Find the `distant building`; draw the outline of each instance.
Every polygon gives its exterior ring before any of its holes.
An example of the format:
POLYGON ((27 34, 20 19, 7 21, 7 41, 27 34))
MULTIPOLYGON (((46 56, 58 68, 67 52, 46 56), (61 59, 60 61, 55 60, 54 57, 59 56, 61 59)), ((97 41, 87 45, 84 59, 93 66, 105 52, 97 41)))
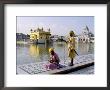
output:
POLYGON ((43 29, 37 28, 36 30, 32 30, 31 28, 30 39, 31 41, 35 43, 46 43, 50 41, 50 35, 51 37, 50 30, 49 28, 47 32, 43 30, 45 29, 41 28, 43 29))
POLYGON ((56 41, 57 40, 59 36, 57 35, 51 35, 50 38, 54 41, 56 41))
POLYGON ((16 33, 16 39, 17 41, 21 41, 25 40, 25 41, 29 39, 30 37, 30 35, 26 34, 28 35, 26 35, 22 33, 16 33))
POLYGON ((27 34, 26 37, 28 39, 30 39, 30 35, 27 34))
POLYGON ((88 27, 87 26, 83 29, 82 34, 78 35, 77 38, 78 42, 94 42, 94 34, 91 32, 90 32, 88 27))

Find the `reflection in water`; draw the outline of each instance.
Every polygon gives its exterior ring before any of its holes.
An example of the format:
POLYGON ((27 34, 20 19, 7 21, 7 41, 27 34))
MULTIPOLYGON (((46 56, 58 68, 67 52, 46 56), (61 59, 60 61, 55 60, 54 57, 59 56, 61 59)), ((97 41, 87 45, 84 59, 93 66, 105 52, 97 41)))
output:
POLYGON ((53 44, 59 47, 63 47, 65 44, 65 42, 58 42, 56 43, 53 44))
POLYGON ((30 55, 33 56, 37 56, 37 57, 44 54, 47 54, 45 53, 50 54, 48 53, 49 47, 45 45, 36 45, 32 44, 31 46, 30 44, 29 51, 30 55))
MULTIPOLYGON (((48 51, 50 47, 54 47, 55 51, 59 56, 60 60, 66 60, 64 59, 68 58, 67 53, 68 53, 67 48, 67 44, 64 42, 54 42, 53 45, 49 45, 41 44, 38 45, 30 44, 25 45, 21 44, 22 45, 17 44, 17 64, 33 63, 35 62, 42 61, 47 61, 49 58, 49 53, 48 51)), ((76 43, 76 51, 77 51, 79 55, 90 54, 90 53, 94 53, 94 44, 92 43, 76 43)))
POLYGON ((35 45, 30 45, 29 52, 31 56, 33 56, 37 55, 37 46, 35 45))
POLYGON ((79 51, 79 54, 87 54, 89 50, 89 44, 87 43, 81 43, 76 46, 78 46, 77 49, 78 53, 79 51))

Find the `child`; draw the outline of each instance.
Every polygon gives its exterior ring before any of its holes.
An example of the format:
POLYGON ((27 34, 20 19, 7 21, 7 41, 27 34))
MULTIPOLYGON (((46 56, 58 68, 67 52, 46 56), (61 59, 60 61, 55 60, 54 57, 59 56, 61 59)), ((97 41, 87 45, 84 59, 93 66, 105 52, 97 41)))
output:
POLYGON ((47 69, 53 69, 51 70, 59 68, 59 64, 60 60, 57 54, 55 53, 53 48, 51 48, 49 49, 50 57, 49 64, 47 65, 46 66, 47 69))

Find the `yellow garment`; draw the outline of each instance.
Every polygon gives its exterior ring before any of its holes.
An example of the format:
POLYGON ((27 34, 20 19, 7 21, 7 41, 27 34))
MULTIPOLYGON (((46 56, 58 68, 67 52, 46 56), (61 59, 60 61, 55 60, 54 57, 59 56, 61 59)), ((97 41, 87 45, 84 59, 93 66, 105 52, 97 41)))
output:
POLYGON ((49 50, 49 54, 51 51, 54 51, 54 48, 50 48, 49 50))
POLYGON ((74 48, 75 50, 75 38, 73 37, 69 37, 68 40, 68 55, 71 59, 74 58, 76 53, 75 54, 74 48))

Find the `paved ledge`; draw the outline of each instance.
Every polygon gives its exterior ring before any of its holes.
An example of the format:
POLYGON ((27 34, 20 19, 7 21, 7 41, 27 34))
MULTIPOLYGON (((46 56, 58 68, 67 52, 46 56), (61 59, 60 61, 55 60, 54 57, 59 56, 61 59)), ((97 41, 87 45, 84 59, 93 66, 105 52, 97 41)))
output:
POLYGON ((55 70, 47 70, 45 67, 45 65, 49 62, 47 61, 33 63, 24 64, 20 65, 17 65, 17 72, 16 70, 17 75, 22 74, 32 74, 30 75, 37 74, 61 74, 59 73, 66 74, 67 73, 76 71, 90 66, 94 64, 94 55, 92 54, 87 54, 89 55, 85 55, 77 56, 74 61, 74 66, 68 66, 68 64, 70 60, 68 60, 68 58, 64 60, 61 60, 60 64, 64 66, 65 67, 55 70))
POLYGON ((59 69, 54 70, 50 71, 48 71, 40 74, 65 74, 79 70, 90 66, 93 65, 94 65, 94 61, 90 60, 92 61, 88 61, 77 64, 73 66, 70 66, 59 69))

